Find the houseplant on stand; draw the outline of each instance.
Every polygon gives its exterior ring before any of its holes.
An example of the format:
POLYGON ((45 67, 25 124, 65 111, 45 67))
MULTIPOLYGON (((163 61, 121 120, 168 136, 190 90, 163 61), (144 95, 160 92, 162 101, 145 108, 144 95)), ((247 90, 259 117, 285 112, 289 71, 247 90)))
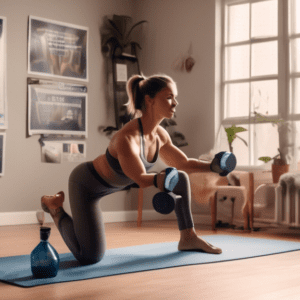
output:
POLYGON ((148 22, 145 20, 140 21, 132 25, 132 18, 128 16, 118 15, 113 15, 112 19, 105 18, 104 25, 101 29, 101 35, 102 53, 108 53, 112 52, 116 56, 120 56, 125 52, 132 55, 136 56, 136 48, 142 49, 138 42, 132 40, 132 34, 134 29, 142 24, 148 22))
POLYGON ((293 146, 293 142, 289 141, 291 129, 291 125, 289 122, 282 119, 271 119, 264 115, 255 111, 254 113, 257 122, 260 123, 264 121, 271 121, 272 125, 278 127, 279 142, 278 154, 273 157, 268 156, 264 156, 257 158, 266 163, 273 160, 272 167, 272 173, 273 183, 278 183, 281 175, 285 173, 289 172, 289 165, 288 163, 290 159, 289 152, 289 148, 293 146))

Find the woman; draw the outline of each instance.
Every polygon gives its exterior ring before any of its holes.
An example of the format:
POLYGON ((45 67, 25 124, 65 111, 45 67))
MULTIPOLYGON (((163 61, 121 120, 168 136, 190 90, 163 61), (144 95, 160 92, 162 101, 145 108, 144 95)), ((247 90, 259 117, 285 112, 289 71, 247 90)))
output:
POLYGON ((77 260, 83 264, 91 264, 99 262, 104 255, 106 245, 104 225, 99 204, 100 199, 106 195, 122 190, 135 183, 144 188, 155 185, 159 190, 164 191, 164 185, 165 171, 160 172, 154 180, 156 174, 150 171, 155 164, 159 154, 161 159, 169 166, 177 168, 179 172, 179 181, 173 192, 182 196, 181 200, 176 202, 175 210, 180 232, 180 239, 177 250, 196 251, 201 251, 218 254, 223 250, 213 246, 197 236, 195 231, 190 208, 191 196, 189 179, 187 172, 211 172, 213 183, 208 183, 203 188, 208 196, 214 191, 215 183, 219 177, 217 173, 212 173, 210 169, 210 163, 187 158, 185 154, 172 144, 169 134, 159 125, 164 118, 172 118, 178 105, 176 84, 170 77, 163 75, 157 75, 147 78, 136 74, 127 81, 127 92, 129 97, 128 112, 134 115, 140 114, 141 118, 136 118, 129 122, 113 136, 105 154, 101 155, 91 162, 82 163, 74 169, 69 178, 69 191, 70 203, 73 219, 63 210, 64 193, 60 192, 53 196, 42 196, 42 206, 45 211, 50 213, 65 242, 77 260))

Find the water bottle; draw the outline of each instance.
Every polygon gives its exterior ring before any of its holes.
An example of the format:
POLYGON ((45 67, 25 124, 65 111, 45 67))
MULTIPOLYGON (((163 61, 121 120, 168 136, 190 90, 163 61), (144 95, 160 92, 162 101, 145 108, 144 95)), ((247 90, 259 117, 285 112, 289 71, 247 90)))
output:
POLYGON ((54 248, 48 241, 50 235, 51 227, 40 227, 40 236, 41 240, 37 247, 32 251, 31 256, 31 268, 33 276, 37 278, 49 278, 54 277, 57 275, 59 268, 59 264, 60 260, 57 252, 54 248))

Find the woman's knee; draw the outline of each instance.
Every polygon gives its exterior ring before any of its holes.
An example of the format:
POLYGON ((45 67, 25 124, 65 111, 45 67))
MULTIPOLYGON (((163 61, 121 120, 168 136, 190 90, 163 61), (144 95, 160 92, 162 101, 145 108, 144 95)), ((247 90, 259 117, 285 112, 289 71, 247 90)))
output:
POLYGON ((103 259, 105 253, 99 253, 101 254, 97 254, 90 256, 82 256, 79 258, 77 258, 81 265, 90 265, 95 264, 99 262, 103 259))
POLYGON ((187 173, 183 171, 178 171, 179 179, 179 180, 173 191, 176 194, 180 195, 185 196, 185 199, 190 193, 190 184, 189 177, 187 173))
POLYGON ((188 174, 184 171, 178 170, 179 180, 179 182, 183 181, 187 183, 189 183, 189 178, 188 174))

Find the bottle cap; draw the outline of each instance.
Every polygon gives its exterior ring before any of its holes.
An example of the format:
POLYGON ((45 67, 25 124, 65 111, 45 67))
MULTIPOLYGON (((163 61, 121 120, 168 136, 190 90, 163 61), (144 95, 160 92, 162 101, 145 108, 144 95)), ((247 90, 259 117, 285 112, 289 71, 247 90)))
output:
POLYGON ((49 238, 51 229, 50 227, 41 227, 40 230, 40 236, 41 240, 47 240, 49 238))

